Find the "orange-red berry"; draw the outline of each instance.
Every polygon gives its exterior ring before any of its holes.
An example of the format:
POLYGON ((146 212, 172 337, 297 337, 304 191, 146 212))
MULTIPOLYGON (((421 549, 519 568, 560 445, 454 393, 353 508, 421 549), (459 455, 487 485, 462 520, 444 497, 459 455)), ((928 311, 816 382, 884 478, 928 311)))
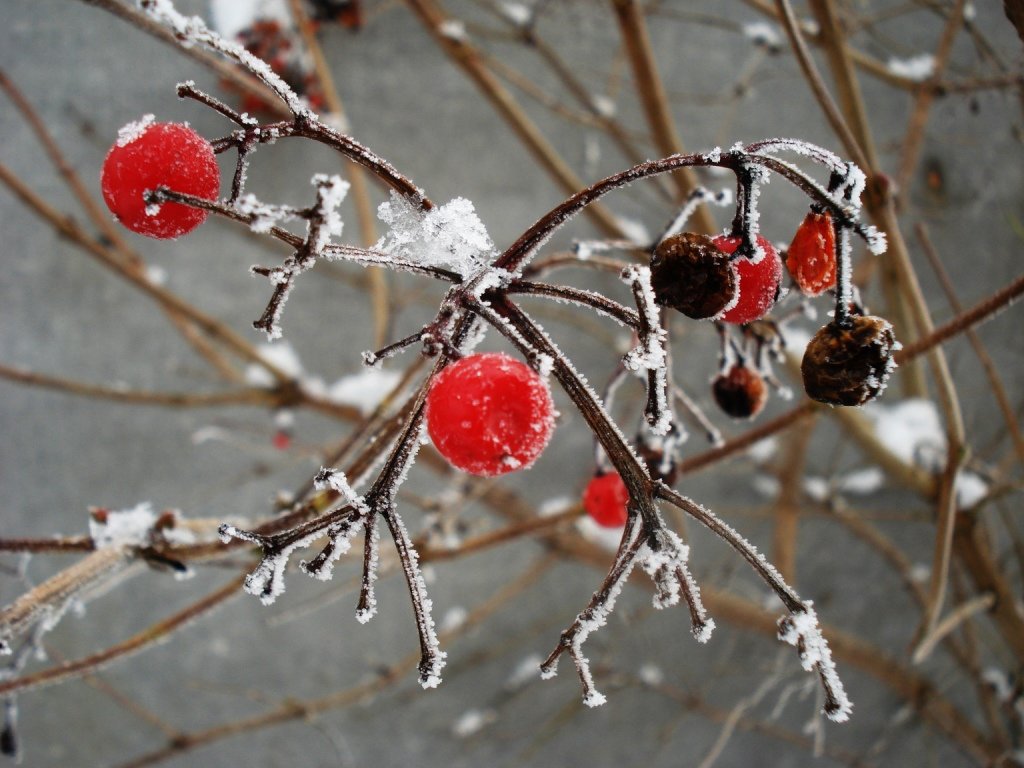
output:
POLYGON ((788 249, 786 263, 788 269, 800 290, 807 295, 816 296, 835 286, 836 282, 836 250, 834 229, 829 212, 819 213, 810 211, 798 228, 788 249))

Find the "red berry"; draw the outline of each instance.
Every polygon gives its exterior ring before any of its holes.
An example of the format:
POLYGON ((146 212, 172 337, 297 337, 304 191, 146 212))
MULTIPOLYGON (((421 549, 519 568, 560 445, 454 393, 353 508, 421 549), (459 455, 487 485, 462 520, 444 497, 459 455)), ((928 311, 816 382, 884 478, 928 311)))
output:
POLYGON ((815 297, 836 285, 836 257, 835 236, 830 214, 811 211, 806 216, 796 232, 788 250, 786 264, 789 271, 802 292, 815 297))
POLYGON ((219 171, 211 144, 187 125, 172 123, 144 123, 122 129, 121 136, 106 157, 102 168, 101 185, 104 199, 108 207, 123 226, 137 233, 159 239, 172 239, 191 232, 206 219, 206 211, 171 202, 159 204, 154 214, 147 213, 143 194, 160 186, 214 201, 219 194, 220 178, 219 171))
POLYGON ((274 448, 280 451, 287 451, 291 445, 291 436, 286 430, 277 430, 272 437, 272 444, 274 448))
MULTIPOLYGON (((772 306, 775 300, 782 275, 782 265, 776 250, 765 238, 758 236, 757 243, 763 251, 763 257, 757 263, 743 256, 731 262, 736 271, 738 297, 734 306, 723 313, 719 319, 729 323, 736 324, 749 323, 764 316, 772 306)), ((712 240, 716 247, 727 254, 733 254, 741 243, 741 238, 721 235, 712 240)))
POLYGON ((621 527, 627 522, 627 504, 629 500, 629 493, 624 483, 617 472, 613 471, 608 473, 594 476, 589 482, 583 494, 583 506, 588 515, 600 526, 612 528, 621 527))
POLYGON ((474 475, 496 476, 529 466, 546 447, 554 427, 554 407, 548 387, 539 375, 520 361, 500 353, 485 353, 465 357, 446 367, 435 379, 427 396, 425 412, 428 432, 437 450, 455 467, 474 475))

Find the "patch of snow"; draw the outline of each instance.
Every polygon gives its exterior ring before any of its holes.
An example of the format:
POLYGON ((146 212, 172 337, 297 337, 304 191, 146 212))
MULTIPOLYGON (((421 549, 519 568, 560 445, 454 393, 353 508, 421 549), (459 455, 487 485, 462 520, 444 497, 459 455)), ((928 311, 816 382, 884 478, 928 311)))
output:
POLYGON ((366 368, 359 372, 339 379, 327 389, 327 397, 334 402, 357 407, 364 416, 373 412, 387 394, 391 391, 401 378, 401 373, 380 368, 366 368))
POLYGON ((919 82, 925 81, 934 73, 935 59, 932 54, 926 53, 905 59, 894 57, 890 58, 887 63, 887 68, 892 74, 919 82))
POLYGON ((89 533, 96 548, 141 546, 149 542, 157 516, 149 502, 144 502, 133 508, 119 511, 102 510, 102 514, 96 513, 89 519, 89 533))

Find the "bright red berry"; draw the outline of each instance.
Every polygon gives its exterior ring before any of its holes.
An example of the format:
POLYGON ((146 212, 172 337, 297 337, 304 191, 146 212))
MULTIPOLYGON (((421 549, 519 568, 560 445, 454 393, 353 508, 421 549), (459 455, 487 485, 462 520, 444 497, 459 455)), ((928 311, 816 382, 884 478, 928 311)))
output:
POLYGON ((786 264, 789 271, 802 292, 815 297, 836 285, 836 256, 835 237, 830 212, 818 213, 811 211, 806 216, 796 232, 788 250, 786 264))
MULTIPOLYGON (((758 263, 743 256, 731 262, 736 271, 738 296, 735 305, 723 313, 719 319, 729 323, 736 324, 749 323, 764 316, 772 306, 775 300, 782 275, 781 261, 775 248, 762 236, 757 236, 757 242, 764 254, 758 263)), ((741 238, 721 235, 712 240, 716 247, 727 254, 733 254, 741 243, 741 238)))
POLYGON ((292 440, 291 436, 286 430, 276 430, 272 437, 272 444, 274 448, 280 451, 285 451, 290 448, 292 440))
POLYGON ((172 239, 191 232, 206 220, 206 211, 171 202, 154 206, 149 213, 143 197, 146 191, 165 186, 174 191, 212 200, 217 198, 220 185, 220 174, 211 144, 187 125, 174 123, 148 123, 142 122, 122 128, 119 138, 106 157, 101 173, 101 188, 107 206, 122 225, 137 233, 159 239, 172 239))
POLYGON ((548 387, 539 375, 522 362, 501 353, 486 353, 467 356, 446 367, 435 379, 427 396, 425 412, 428 432, 437 450, 454 466, 473 475, 495 476, 528 467, 546 447, 554 428, 554 407, 548 387))
POLYGON ((587 485, 583 495, 583 506, 588 515, 600 526, 612 528, 621 527, 627 522, 627 506, 629 499, 629 492, 617 471, 607 473, 594 476, 587 485))

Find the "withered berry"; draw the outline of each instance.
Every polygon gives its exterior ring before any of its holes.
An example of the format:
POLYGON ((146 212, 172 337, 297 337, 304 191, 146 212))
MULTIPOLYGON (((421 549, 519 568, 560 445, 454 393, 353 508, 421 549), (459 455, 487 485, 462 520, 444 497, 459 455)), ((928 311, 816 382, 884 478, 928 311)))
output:
POLYGON ((763 378, 759 373, 743 364, 734 364, 725 371, 717 375, 712 383, 712 393, 716 403, 723 412, 735 419, 750 419, 757 415, 763 408, 767 400, 767 388, 763 378))
POLYGON ((805 389, 810 398, 831 405, 859 406, 877 397, 884 388, 895 365, 892 353, 901 347, 895 340, 892 327, 886 320, 875 316, 853 316, 846 328, 832 322, 820 329, 807 346, 801 365, 801 371, 805 389))
POLYGON ((718 315, 733 302, 736 290, 737 278, 726 254, 721 251, 709 237, 694 233, 681 233, 667 238, 658 244, 651 262, 651 280, 657 303, 677 310, 687 316, 696 319, 712 318, 718 315))

